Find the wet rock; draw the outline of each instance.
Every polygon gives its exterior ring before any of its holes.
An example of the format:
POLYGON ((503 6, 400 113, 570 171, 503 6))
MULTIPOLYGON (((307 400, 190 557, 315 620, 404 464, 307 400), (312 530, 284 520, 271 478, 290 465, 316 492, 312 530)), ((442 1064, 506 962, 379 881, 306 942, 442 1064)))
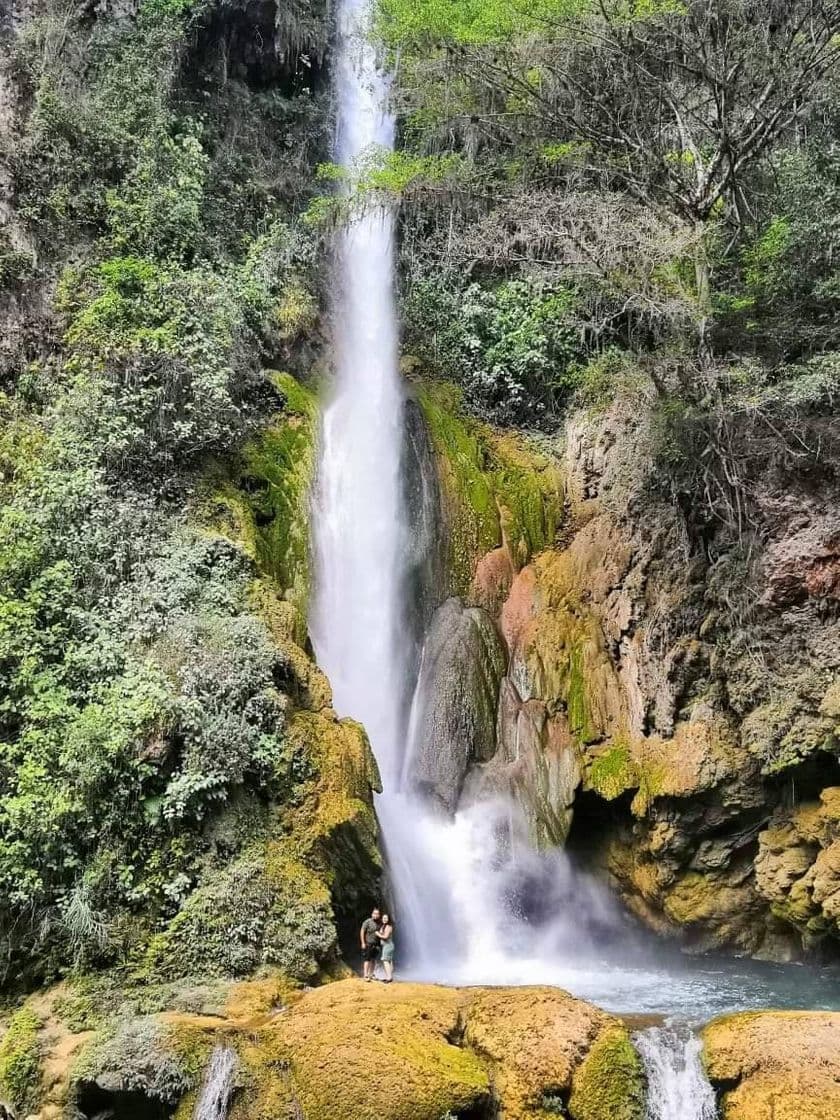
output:
POLYGON ((457 599, 450 599, 436 612, 425 644, 412 719, 412 741, 407 774, 410 785, 450 813, 456 808, 470 763, 485 761, 494 755, 496 748, 496 716, 500 682, 507 665, 504 650, 491 617, 479 608, 467 608, 457 599))
POLYGON ((829 787, 821 792, 819 800, 808 802, 793 809, 780 809, 775 812, 768 826, 758 837, 759 848, 755 861, 756 886, 762 897, 768 900, 775 916, 799 929, 807 945, 814 945, 832 933, 840 937, 840 787, 829 787))
POLYGON ((490 762, 472 770, 461 802, 481 801, 489 796, 501 796, 519 806, 529 826, 533 844, 539 848, 562 845, 566 840, 572 820, 572 807, 581 776, 580 761, 565 719, 561 716, 550 716, 544 703, 538 700, 522 701, 511 681, 507 678, 502 681, 500 693, 496 754, 490 762))

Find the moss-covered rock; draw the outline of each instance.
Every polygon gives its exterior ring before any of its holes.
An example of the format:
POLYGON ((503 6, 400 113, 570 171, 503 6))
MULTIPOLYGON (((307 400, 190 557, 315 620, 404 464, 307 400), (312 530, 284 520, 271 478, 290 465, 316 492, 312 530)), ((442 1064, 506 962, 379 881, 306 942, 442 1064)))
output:
MULTIPOLYGON (((296 1107, 304 1120, 332 1120, 337 1116, 351 1116, 356 1120, 440 1120, 444 1115, 489 1109, 507 1120, 556 1116, 552 1100, 568 1100, 576 1072, 590 1047, 606 1036, 617 1053, 619 1036, 633 1052, 626 1033, 614 1018, 555 989, 451 989, 411 984, 384 987, 347 980, 304 995, 285 1016, 266 1026, 247 1054, 252 1081, 234 1106, 233 1118, 256 1120, 284 1114, 271 1109, 296 1107)), ((603 1101, 622 1102, 624 1092, 637 1101, 642 1081, 617 1065, 614 1080, 608 1061, 604 1061, 601 1080, 603 1101)), ((632 1109, 611 1114, 605 1107, 581 1114, 582 1120, 612 1120, 639 1115, 632 1109)))
POLYGON ((207 1035, 202 1031, 179 1029, 157 1017, 149 1016, 125 1020, 102 1028, 84 1050, 73 1068, 72 1076, 76 1086, 94 1086, 103 1093, 112 1095, 139 1094, 150 1100, 173 1106, 200 1082, 211 1044, 207 1035))
MULTIPOLYGON (((121 1100, 177 1107, 178 1120, 190 1117, 209 1056, 216 1045, 232 1048, 238 1056, 230 1120, 438 1120, 447 1115, 492 1115, 509 1120, 548 1120, 559 1113, 575 1120, 637 1120, 642 1080, 626 1030, 614 1017, 555 988, 457 989, 407 983, 389 986, 345 980, 306 991, 273 970, 257 980, 227 985, 224 999, 216 989, 206 1010, 200 997, 193 1012, 183 1009, 194 997, 184 988, 157 989, 165 1004, 155 1015, 133 1012, 145 999, 143 991, 102 987, 95 1001, 104 1015, 95 1034, 82 1035, 86 1045, 72 1067, 62 1057, 68 1052, 66 1027, 62 1034, 54 1008, 67 1005, 68 992, 55 993, 44 1058, 62 1070, 64 1089, 53 1100, 97 1102, 108 1108, 121 1100)), ((57 1112, 44 1113, 38 1120, 55 1120, 57 1112)))
POLYGON ((275 373, 270 376, 283 404, 283 409, 241 452, 237 468, 213 495, 214 520, 222 531, 243 543, 261 571, 266 574, 301 615, 305 616, 310 587, 310 496, 315 467, 315 449, 317 429, 317 397, 288 373, 275 373))
POLYGON ((761 896, 769 901, 773 915, 798 929, 806 945, 813 946, 830 934, 840 937, 840 787, 829 787, 821 791, 819 800, 809 801, 795 807, 778 809, 758 838, 759 848, 755 861, 756 885, 761 896))
POLYGON ((722 1092, 722 1120, 834 1120, 840 1113, 840 1014, 824 1012, 760 1012, 732 1015, 712 1022, 703 1033, 705 1063, 710 1079, 722 1092))
POLYGON ((597 1038, 574 1077, 568 1111, 575 1120, 641 1120, 645 1113, 642 1070, 640 1060, 624 1028, 616 1026, 605 1031, 597 1038))
POLYGON ((0 1098, 10 1104, 19 1113, 33 1110, 39 1100, 40 1090, 42 1054, 41 1020, 32 1008, 25 1006, 12 1015, 0 1040, 0 1098))
POLYGON ((518 571, 531 557, 552 543, 562 516, 561 479, 555 462, 520 435, 501 434, 470 416, 462 408, 460 393, 451 383, 427 382, 417 387, 417 397, 422 408, 438 463, 449 539, 451 592, 491 609, 499 591, 475 581, 476 568, 481 558, 501 548, 508 562, 498 567, 503 579, 505 570, 518 571))
POLYGON ((187 975, 244 976, 265 965, 275 966, 290 977, 309 981, 325 966, 333 966, 337 957, 336 909, 357 914, 376 892, 380 870, 376 823, 371 801, 371 789, 379 786, 378 774, 363 729, 351 720, 338 721, 332 712, 299 712, 292 716, 287 731, 291 754, 312 766, 313 778, 300 786, 298 805, 286 812, 271 836, 254 845, 193 893, 164 931, 153 939, 145 966, 153 977, 170 978, 187 975))

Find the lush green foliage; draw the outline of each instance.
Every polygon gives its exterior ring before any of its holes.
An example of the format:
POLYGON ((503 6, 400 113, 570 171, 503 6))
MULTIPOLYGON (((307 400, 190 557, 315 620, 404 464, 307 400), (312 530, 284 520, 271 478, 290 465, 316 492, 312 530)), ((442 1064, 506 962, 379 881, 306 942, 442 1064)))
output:
POLYGON ((443 286, 439 280, 417 283, 411 288, 407 304, 413 349, 452 379, 462 383, 474 409, 510 423, 526 416, 535 427, 556 412, 577 381, 577 360, 582 356, 582 331, 576 315, 576 293, 567 289, 536 286, 523 280, 504 281, 494 289, 474 283, 464 288, 443 286))
MULTIPOLYGON (((532 421, 535 408, 550 422, 567 396, 569 358, 527 344, 516 323, 503 326, 508 342, 484 364, 465 359, 450 323, 457 316, 473 335, 475 303, 491 304, 514 283, 539 307, 546 291, 575 291, 575 318, 582 327, 574 359, 581 362, 613 349, 657 359, 645 362, 657 385, 702 399, 714 356, 756 350, 773 366, 837 346, 836 150, 838 142, 835 81, 840 43, 840 11, 832 0, 779 6, 735 0, 723 7, 707 2, 597 3, 551 0, 531 4, 453 4, 445 0, 379 0, 380 28, 399 57, 401 123, 408 160, 435 158, 447 173, 436 182, 413 181, 404 196, 402 259, 407 294, 406 316, 415 348, 433 332, 433 359, 450 374, 458 369, 471 398, 503 420, 532 421), (440 275, 457 277, 439 295, 440 275), (485 290, 462 307, 461 293, 485 290), (682 373, 673 355, 684 355, 682 373)), ((473 349, 486 352, 486 338, 473 349)))
MULTIPOLYGON (((50 2, 39 17, 24 21, 8 52, 10 73, 21 92, 21 141, 11 155, 14 237, 2 257, 3 282, 16 288, 24 345, 2 371, 0 470, 0 925, 6 968, 19 975, 131 957, 177 912, 200 883, 259 836, 272 805, 287 805, 312 769, 285 737, 289 664, 263 620, 252 612, 256 560, 246 543, 210 530, 203 476, 220 474, 216 455, 234 455, 268 414, 284 409, 286 401, 262 371, 265 358, 294 362, 302 332, 315 329, 314 241, 296 219, 313 188, 322 127, 310 89, 280 68, 268 94, 246 65, 233 80, 219 35, 234 34, 241 9, 227 0, 145 0, 136 18, 83 17, 50 2), (23 267, 11 245, 37 245, 38 269, 23 267)), ((281 67, 273 41, 250 66, 281 67)), ((288 57, 310 45, 316 22, 296 41, 288 57)), ((275 582, 262 598, 286 590, 275 582)))

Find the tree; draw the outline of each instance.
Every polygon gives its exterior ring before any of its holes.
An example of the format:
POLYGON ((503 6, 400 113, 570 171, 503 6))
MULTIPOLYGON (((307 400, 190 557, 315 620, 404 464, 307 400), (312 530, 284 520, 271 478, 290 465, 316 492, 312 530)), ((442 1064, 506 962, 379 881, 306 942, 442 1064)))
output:
MULTIPOLYGON (((552 176, 550 154, 564 148, 574 152, 575 175, 674 217, 695 231, 694 263, 700 352, 707 352, 711 296, 707 233, 710 222, 725 227, 724 253, 732 250, 751 214, 746 182, 768 150, 810 111, 816 89, 840 59, 840 4, 833 0, 689 0, 686 4, 637 0, 598 0, 591 4, 538 3, 522 26, 525 32, 506 44, 489 32, 460 27, 458 41, 440 36, 439 0, 413 5, 412 25, 416 43, 423 34, 423 10, 429 11, 426 33, 438 37, 431 64, 418 66, 437 80, 424 88, 416 69, 410 79, 413 108, 423 110, 421 144, 457 144, 475 160, 495 148, 532 156, 523 163, 533 180, 552 176)), ((403 0, 385 0, 395 38, 403 0)))

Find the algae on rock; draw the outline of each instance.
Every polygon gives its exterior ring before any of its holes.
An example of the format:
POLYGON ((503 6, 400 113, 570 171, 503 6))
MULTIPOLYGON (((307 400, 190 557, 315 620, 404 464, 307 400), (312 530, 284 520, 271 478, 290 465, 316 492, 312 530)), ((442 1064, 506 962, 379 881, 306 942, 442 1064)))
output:
POLYGON ((451 592, 492 610, 506 589, 476 585, 476 567, 482 558, 501 548, 507 562, 498 569, 508 579, 534 555, 553 543, 561 518, 562 505, 561 480, 555 462, 518 434, 497 432, 469 416, 462 406, 460 391, 449 383, 425 381, 418 385, 417 393, 438 462, 449 551, 451 592))

